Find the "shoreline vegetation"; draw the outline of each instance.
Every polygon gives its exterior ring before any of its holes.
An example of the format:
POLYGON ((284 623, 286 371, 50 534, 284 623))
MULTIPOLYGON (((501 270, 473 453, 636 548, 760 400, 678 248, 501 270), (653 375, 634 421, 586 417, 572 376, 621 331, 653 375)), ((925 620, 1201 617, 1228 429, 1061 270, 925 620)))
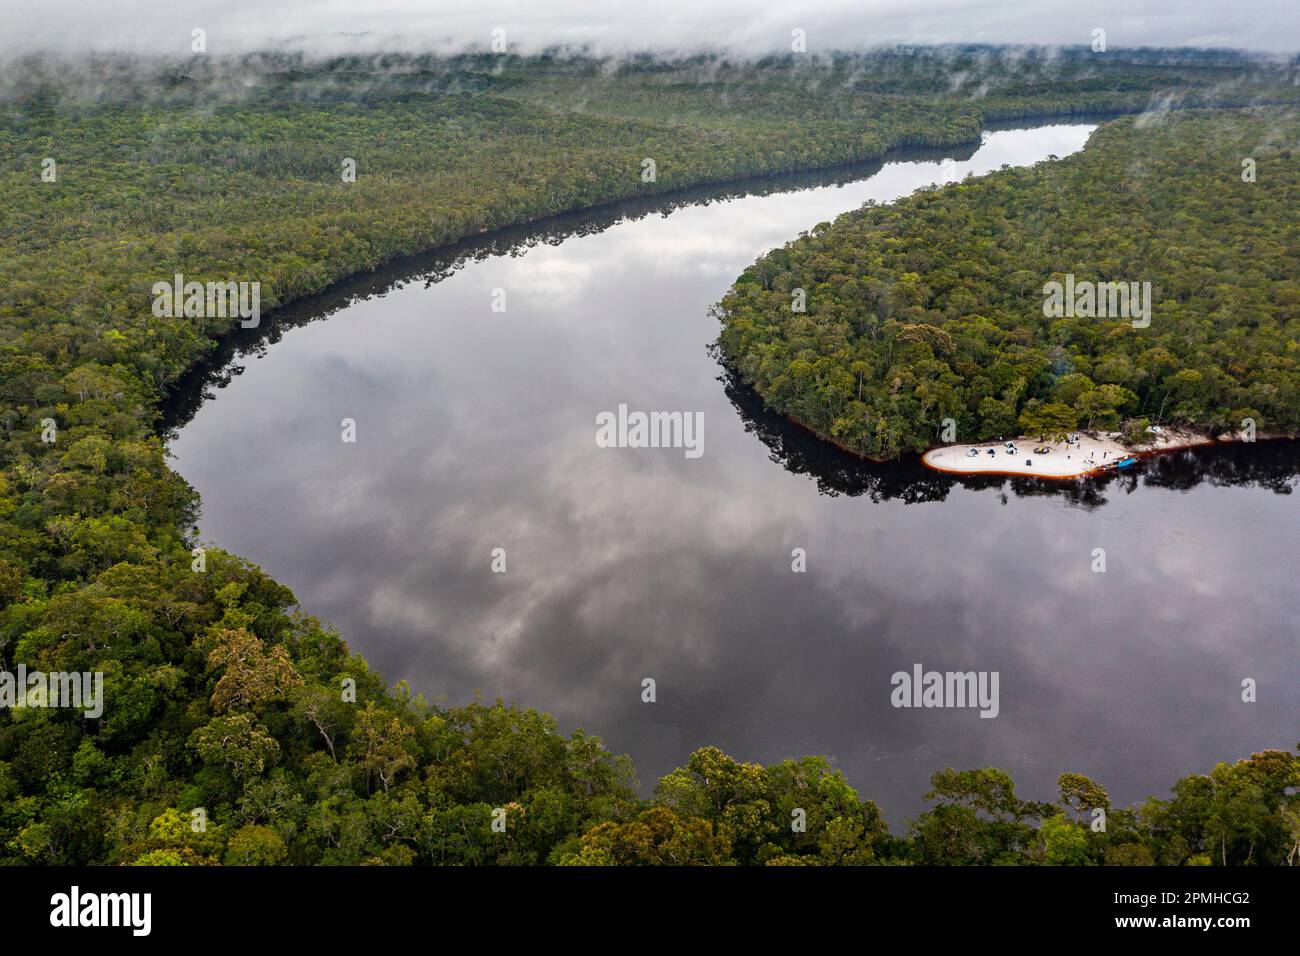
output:
POLYGON ((0 97, 0 197, 6 226, 0 261, 0 667, 103 674, 105 710, 100 718, 34 707, 0 710, 0 864, 708 864, 1282 863, 1297 853, 1293 798, 1300 758, 1275 749, 1178 781, 1172 797, 1112 810, 1107 832, 1091 832, 1084 815, 1111 804, 1104 790, 1082 775, 1063 775, 1057 803, 1023 801, 1001 770, 937 771, 929 808, 899 838, 823 756, 757 766, 704 746, 641 800, 630 763, 581 730, 563 736, 549 715, 503 703, 440 707, 373 672, 333 629, 301 611, 292 593, 251 563, 193 539, 198 496, 169 466, 157 429, 161 396, 237 324, 234 320, 151 315, 149 288, 171 276, 260 282, 264 314, 383 263, 518 221, 681 187, 880 158, 890 147, 969 143, 987 121, 1299 99, 1290 64, 1199 52, 1032 53, 965 48, 739 64, 707 58, 670 63, 479 57, 310 60, 289 55, 148 65, 104 56, 73 64, 31 59, 8 71, 0 97), (807 810, 806 832, 788 827, 793 807, 807 810), (643 158, 656 158, 659 178, 643 182, 643 158), (356 181, 339 178, 351 158, 356 181))
MULTIPOLYGON (((1248 442, 1243 432, 1211 434, 1190 429, 1163 428, 1161 438, 1148 442, 1126 443, 1122 432, 1083 435, 1078 446, 1067 445, 1064 439, 1018 435, 1008 439, 1002 437, 975 443, 936 444, 916 454, 916 459, 925 467, 936 472, 964 476, 1027 477, 1051 480, 1069 480, 1115 474, 1117 470, 1109 465, 1128 457, 1140 459, 1219 444, 1248 442), (1005 444, 1009 441, 1017 447, 1018 454, 1007 456, 1005 444), (1050 459, 1035 453, 1037 447, 1048 447, 1050 459), (966 453, 971 449, 979 449, 980 459, 971 458, 966 453), (1082 447, 1082 458, 1075 452, 1074 447, 1082 447), (991 458, 986 454, 990 448, 996 453, 991 458), (1035 464, 1026 467, 1026 457, 1035 464)), ((781 419, 810 436, 862 461, 881 466, 895 460, 867 455, 817 431, 790 415, 777 412, 781 419)), ((1257 435, 1249 441, 1276 441, 1295 440, 1295 436, 1279 433, 1257 435)), ((736 374, 735 369, 727 365, 730 374, 736 374)))
MULTIPOLYGON (((1111 462, 1130 457, 1136 460, 1225 443, 1235 444, 1268 441, 1295 441, 1296 436, 1281 433, 1259 434, 1248 440, 1243 432, 1225 432, 1213 435, 1197 430, 1164 428, 1159 438, 1147 442, 1127 443, 1122 432, 1083 435, 1079 446, 1069 445, 1061 438, 1017 436, 1007 439, 1002 437, 975 443, 936 444, 914 455, 924 467, 935 472, 960 476, 1025 477, 1065 481, 1116 474, 1120 470, 1110 467, 1111 462), (1020 452, 1010 457, 1006 454, 1006 441, 1012 442, 1020 452), (1038 447, 1049 447, 1050 460, 1033 452, 1038 447), (969 449, 978 449, 981 457, 975 460, 966 455, 969 449), (1075 446, 1083 449, 1082 459, 1075 451, 1075 446), (996 453, 991 458, 986 454, 990 448, 996 453), (1035 464, 1028 466, 1024 464, 1026 457, 1035 464)), ((896 460, 869 456, 817 431, 788 414, 774 412, 785 422, 811 437, 861 461, 882 466, 896 460)), ((734 367, 726 365, 729 374, 738 375, 734 367)), ((738 378, 740 387, 752 387, 738 378)))

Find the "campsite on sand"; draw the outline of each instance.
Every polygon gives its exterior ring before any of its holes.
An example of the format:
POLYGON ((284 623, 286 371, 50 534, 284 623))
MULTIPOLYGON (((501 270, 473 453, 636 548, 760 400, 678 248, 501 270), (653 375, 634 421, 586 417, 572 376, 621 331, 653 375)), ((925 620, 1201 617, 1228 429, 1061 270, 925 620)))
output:
POLYGON ((1039 439, 1020 437, 1007 441, 947 445, 929 450, 922 457, 923 464, 938 471, 962 474, 1003 474, 1058 478, 1072 478, 1122 468, 1139 456, 1213 443, 1215 439, 1188 431, 1164 429, 1152 434, 1150 442, 1136 446, 1126 446, 1120 442, 1120 432, 1076 433, 1062 439, 1039 439))

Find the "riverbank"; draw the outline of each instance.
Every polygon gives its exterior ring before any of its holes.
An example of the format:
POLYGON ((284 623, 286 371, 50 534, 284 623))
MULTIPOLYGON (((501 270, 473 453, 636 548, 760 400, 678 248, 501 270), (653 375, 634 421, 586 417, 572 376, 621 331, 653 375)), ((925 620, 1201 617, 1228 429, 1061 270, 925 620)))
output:
POLYGON ((1215 438, 1190 430, 1165 429, 1150 442, 1135 446, 1123 445, 1118 432, 1078 433, 1075 441, 1041 441, 1023 436, 1007 441, 947 445, 931 449, 921 456, 922 464, 934 470, 951 474, 1024 476, 1055 479, 1069 479, 1105 473, 1114 470, 1116 462, 1226 441, 1240 440, 1236 435, 1215 438))

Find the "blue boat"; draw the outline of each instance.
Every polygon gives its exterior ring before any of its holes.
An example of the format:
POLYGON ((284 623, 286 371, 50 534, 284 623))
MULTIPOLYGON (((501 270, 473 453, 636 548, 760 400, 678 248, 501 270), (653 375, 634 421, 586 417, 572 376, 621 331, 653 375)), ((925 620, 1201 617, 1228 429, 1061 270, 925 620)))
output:
POLYGON ((1137 463, 1137 459, 1134 457, 1128 457, 1115 463, 1114 467, 1118 470, 1127 468, 1137 463))

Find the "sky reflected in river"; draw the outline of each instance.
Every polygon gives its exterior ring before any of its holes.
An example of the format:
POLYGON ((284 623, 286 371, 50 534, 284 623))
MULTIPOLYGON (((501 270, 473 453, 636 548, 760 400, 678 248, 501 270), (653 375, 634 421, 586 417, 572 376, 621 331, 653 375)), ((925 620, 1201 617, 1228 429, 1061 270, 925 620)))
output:
POLYGON ((1025 797, 1051 798, 1061 771, 1087 772, 1124 802, 1164 791, 1179 776, 1300 739, 1295 694, 1295 499, 1267 488, 1201 483, 1183 491, 1138 481, 1108 487, 1104 507, 953 483, 942 500, 917 503, 821 493, 818 482, 781 465, 728 395, 707 347, 718 331, 707 310, 759 253, 868 200, 887 201, 942 178, 1066 154, 1082 147, 1091 125, 990 133, 968 161, 892 163, 862 182, 692 206, 463 266, 436 284, 411 283, 286 332, 198 411, 172 443, 179 471, 203 494, 202 536, 262 565, 391 680, 403 678, 431 698, 461 703, 477 692, 554 712, 566 730, 582 726, 634 758, 644 787, 708 742, 747 760, 828 753, 895 824, 919 810, 930 772, 943 767, 1001 766, 1014 774, 1025 797), (898 710, 890 706, 890 674, 919 662, 929 669, 1000 671, 1001 715, 988 721, 972 710, 898 710), (596 415, 618 408, 704 412, 704 457, 688 461, 680 450, 597 448, 596 415), (1240 703, 1242 678, 1259 680, 1259 704, 1240 703), (791 549, 807 549, 807 574, 791 573, 791 549), (656 679, 658 703, 641 703, 641 680, 656 679), (492 549, 506 549, 507 573, 490 573, 492 549), (340 441, 341 419, 356 419, 357 443, 340 441), (1107 549, 1107 574, 1092 573, 1092 550, 1107 549), (491 311, 494 289, 505 290, 506 312, 491 311))

